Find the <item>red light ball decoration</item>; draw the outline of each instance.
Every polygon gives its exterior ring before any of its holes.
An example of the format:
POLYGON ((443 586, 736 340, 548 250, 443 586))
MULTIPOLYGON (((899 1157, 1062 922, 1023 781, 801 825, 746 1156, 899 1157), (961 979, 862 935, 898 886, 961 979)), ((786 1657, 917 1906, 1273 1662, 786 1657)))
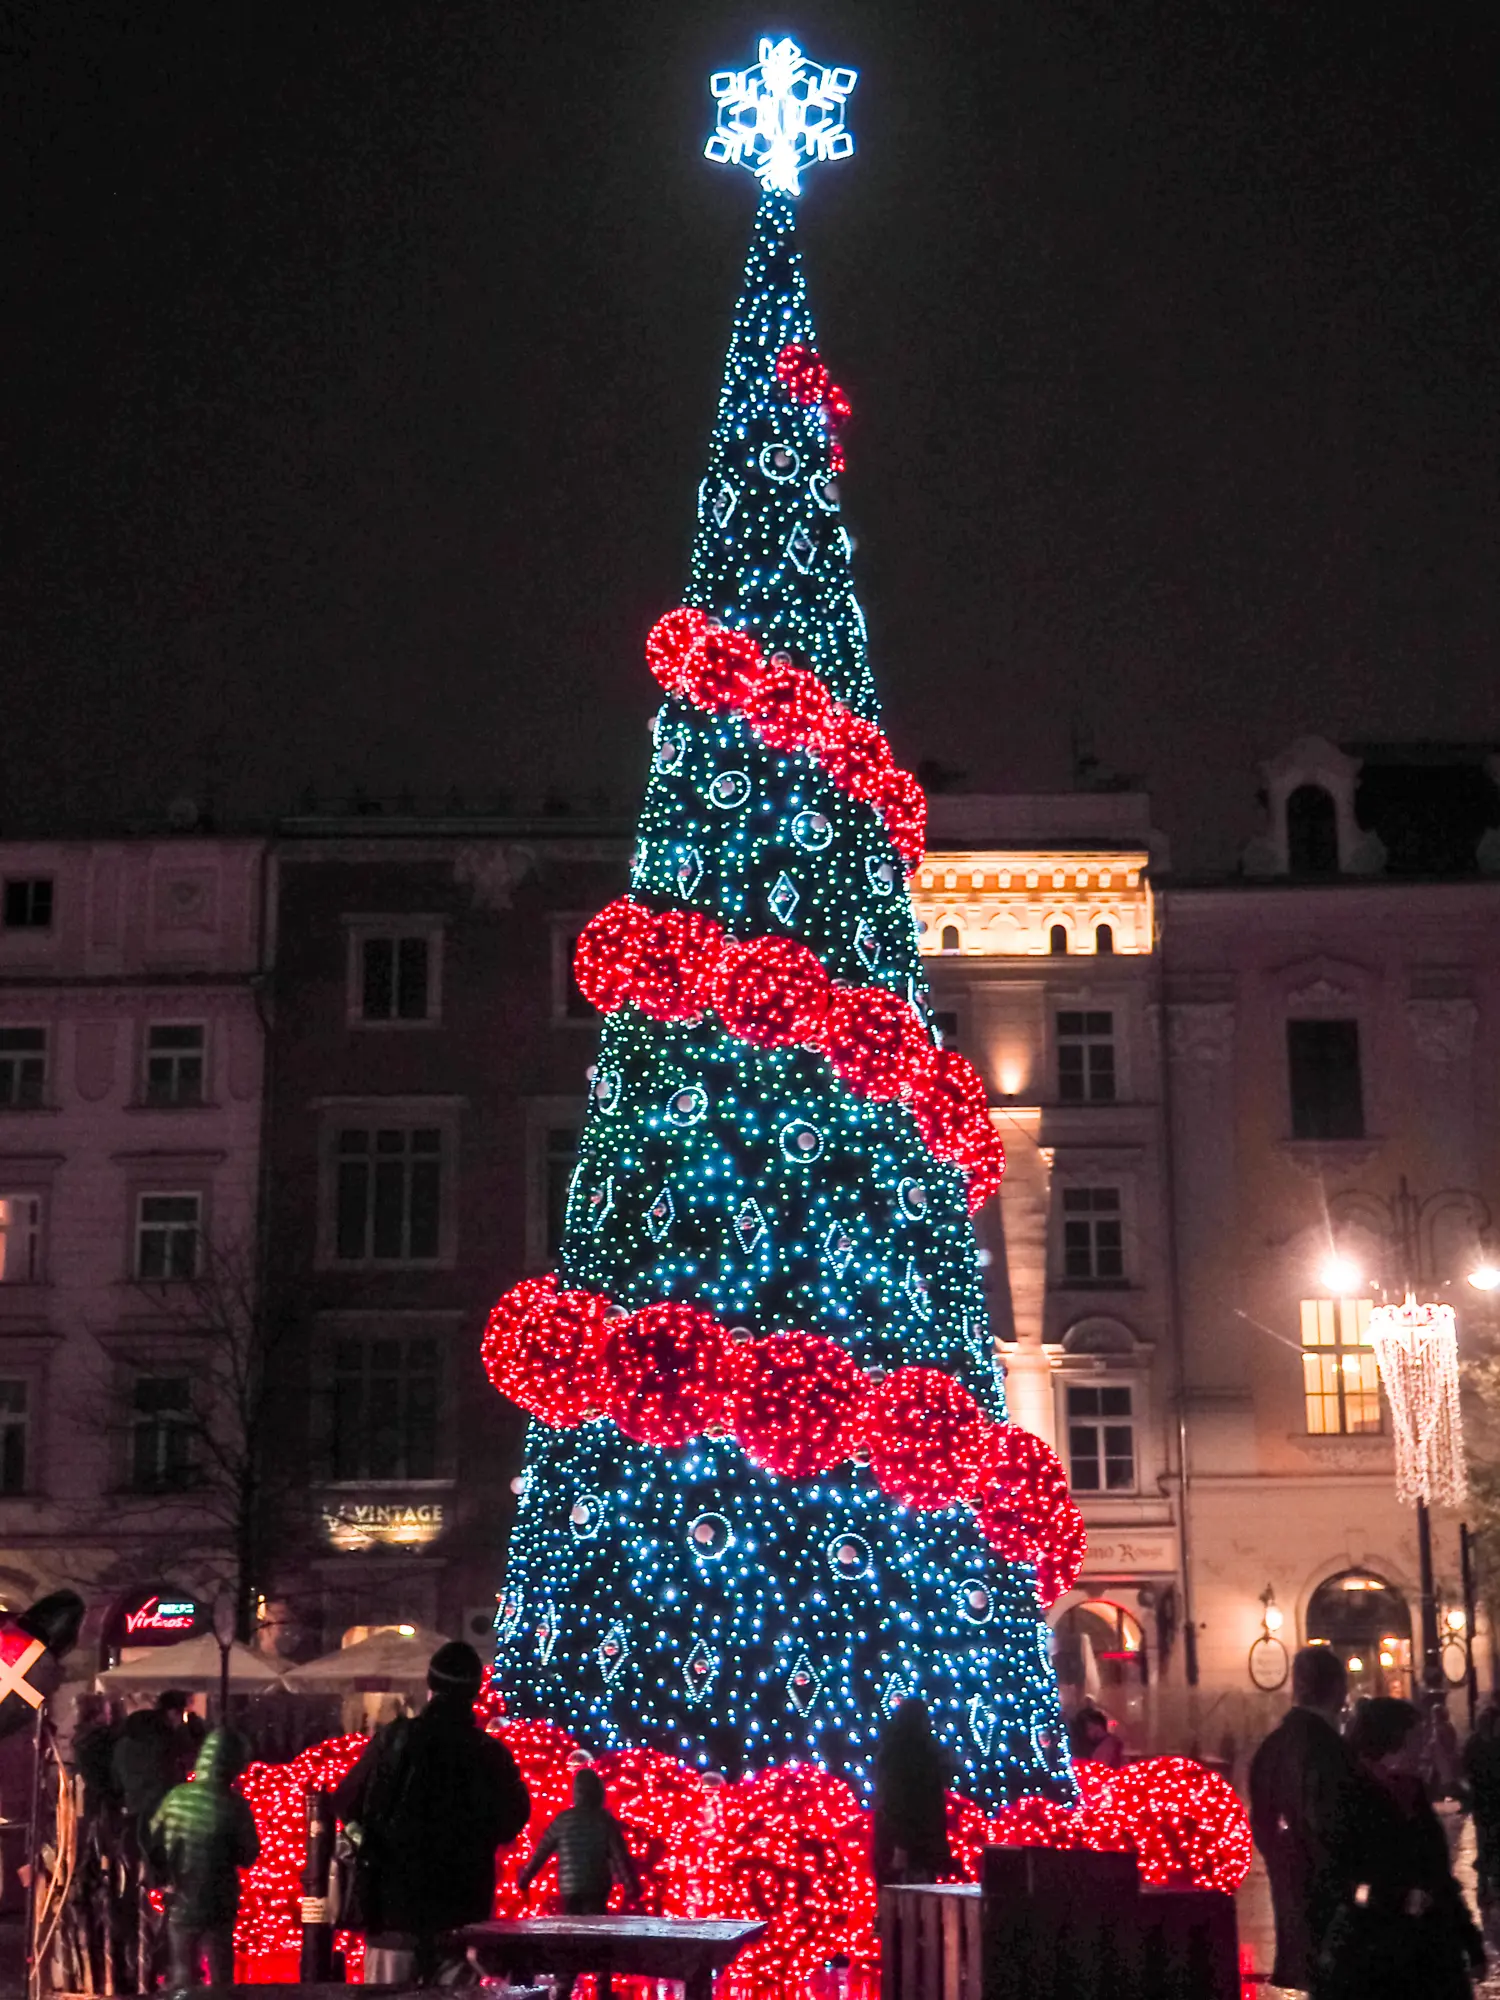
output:
POLYGON ((724 944, 723 935, 711 918, 701 912, 672 908, 655 916, 641 937, 634 970, 632 997, 643 1012, 662 1022, 696 1019, 711 1004, 713 986, 724 944))
POLYGON ((724 1915, 768 1923, 767 1934, 736 1961, 736 1971, 776 1992, 788 1992, 836 1951, 867 1958, 873 1949, 874 1889, 867 1856, 868 1820, 847 1784, 811 1764, 767 1769, 726 1788, 723 1803, 725 1842, 723 1885, 724 1915))
POLYGON ((653 674, 668 692, 681 695, 684 691, 683 670, 687 655, 713 623, 709 616, 698 608, 684 606, 669 612, 656 622, 647 638, 645 649, 647 661, 653 674))
POLYGON ((893 843, 909 871, 919 864, 925 849, 927 812, 927 802, 920 783, 910 772, 893 765, 879 779, 873 790, 870 802, 882 815, 893 843))
POLYGON ((859 1441, 870 1386, 862 1370, 835 1341, 800 1331, 784 1331, 732 1348, 734 1434, 751 1460, 781 1478, 807 1478, 830 1469, 848 1457, 859 1441))
POLYGON ((787 343, 778 354, 775 367, 777 381, 794 401, 809 406, 821 403, 830 385, 829 373, 813 350, 802 343, 787 343))
POLYGON ((963 1384, 936 1368, 902 1367, 892 1372, 875 1388, 870 1402, 868 1432, 872 1474, 883 1492, 905 1504, 925 1510, 947 1507, 972 1490, 978 1478, 988 1426, 974 1398, 963 1384))
POLYGON ((877 1100, 892 1100, 908 1089, 931 1047, 910 1004, 885 988, 833 988, 821 1044, 838 1076, 856 1093, 877 1100))
POLYGON ((764 1047, 781 1047, 817 1041, 827 1014, 831 982, 819 958, 804 945, 790 938, 765 937, 746 944, 721 960, 713 998, 722 1021, 733 1034, 764 1047))
POLYGON ((854 796, 871 803, 889 773, 895 768, 888 742, 876 724, 845 709, 837 709, 820 733, 817 746, 823 767, 834 782, 854 796))
POLYGON ((597 1393, 596 1382, 604 1329, 604 1300, 586 1291, 557 1292, 555 1279, 550 1276, 524 1281, 502 1297, 489 1318, 482 1355, 492 1383, 509 1398, 558 1429, 577 1426, 597 1393))
POLYGON ((819 741, 836 707, 831 696, 817 676, 785 660, 772 659, 747 692, 743 714, 760 740, 772 749, 789 752, 810 748, 819 741))
POLYGON ((710 1313, 684 1302, 660 1301, 626 1317, 608 1323, 602 1354, 606 1411, 626 1436, 657 1447, 680 1446, 700 1434, 711 1424, 728 1422, 731 1388, 724 1332, 710 1313))
POLYGON ((613 1013, 630 998, 641 946, 652 924, 652 914, 628 896, 616 898, 588 922, 576 940, 573 967, 575 980, 584 997, 601 1012, 613 1013))
POLYGON ((682 659, 680 672, 683 691, 695 704, 712 712, 741 709, 761 672, 761 650, 752 634, 713 625, 700 633, 682 659))
POLYGON ((954 1049, 935 1049, 930 1063, 914 1088, 912 1102, 913 1115, 931 1150, 940 1157, 954 1158, 967 1126, 980 1122, 988 1125, 988 1097, 983 1081, 972 1064, 954 1049))
POLYGON ((1232 1894, 1248 1874, 1251 1858, 1251 1835, 1246 1812, 1234 1790, 1220 1775, 1185 1757, 1156 1757, 1111 1773, 1096 1816, 1113 1818, 1136 1853, 1143 1881, 1151 1886, 1211 1888, 1232 1894))

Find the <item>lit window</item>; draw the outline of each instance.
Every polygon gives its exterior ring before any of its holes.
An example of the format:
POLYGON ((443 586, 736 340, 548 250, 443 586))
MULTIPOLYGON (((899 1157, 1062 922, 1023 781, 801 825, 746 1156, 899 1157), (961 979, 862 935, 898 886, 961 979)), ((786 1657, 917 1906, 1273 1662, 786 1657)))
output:
POLYGON ((137 1492, 177 1491, 192 1484, 195 1474, 193 1447, 195 1417, 192 1405, 190 1377, 184 1375, 140 1375, 132 1384, 130 1422, 130 1482, 137 1492))
POLYGON ((4 884, 3 920, 5 929, 49 929, 52 923, 53 911, 53 880, 49 877, 35 878, 6 878, 4 884))
POLYGON ((42 1197, 35 1194, 0 1194, 0 1283, 37 1283, 42 1277, 42 1197))
POLYGON ((23 1378, 0 1378, 0 1496, 10 1497, 26 1492, 28 1477, 30 1383, 23 1378))
POLYGON ((138 1199, 134 1273, 139 1280, 159 1282, 190 1280, 198 1276, 201 1227, 201 1197, 196 1194, 142 1194, 138 1199))
POLYGON ((1120 1189, 1114 1187, 1064 1188, 1063 1193, 1063 1246, 1064 1276, 1071 1281, 1120 1281, 1124 1275, 1120 1189))
POLYGON ((148 1026, 145 1066, 145 1099, 148 1104, 157 1107, 200 1105, 204 1100, 205 1054, 205 1031, 202 1025, 159 1024, 148 1026))
POLYGON ((335 1255, 339 1261, 423 1262, 438 1259, 443 1188, 443 1134, 435 1127, 376 1129, 346 1126, 337 1133, 335 1255))
POLYGON ((1124 1492, 1133 1490, 1136 1484, 1132 1390, 1129 1386, 1067 1387, 1068 1442, 1071 1485, 1079 1493, 1124 1492))
POLYGON ((422 1480, 437 1477, 441 1373, 439 1344, 432 1338, 343 1338, 335 1344, 333 1355, 332 1476, 337 1481, 422 1480))
POLYGON ((369 1023, 426 1021, 435 1017, 432 959, 434 940, 431 933, 365 936, 359 940, 359 1018, 369 1023))
POLYGON ((47 1032, 41 1027, 0 1027, 0 1108, 30 1108, 41 1104, 44 1097, 47 1068, 47 1032))
POLYGON ((1113 1014, 1107 1010, 1064 1010, 1056 1016, 1059 1099, 1064 1103, 1113 1102, 1116 1097, 1116 1070, 1113 1014))
POLYGON ((1378 1369, 1368 1332, 1372 1301, 1354 1298, 1301 1300, 1300 1312, 1307 1431, 1313 1435, 1370 1434, 1383 1430, 1378 1369))

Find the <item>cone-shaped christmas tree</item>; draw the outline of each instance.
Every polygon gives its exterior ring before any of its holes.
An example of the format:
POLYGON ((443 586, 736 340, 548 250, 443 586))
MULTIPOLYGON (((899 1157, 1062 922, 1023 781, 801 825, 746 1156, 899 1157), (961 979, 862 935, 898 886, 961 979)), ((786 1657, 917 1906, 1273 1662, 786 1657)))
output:
POLYGON ((709 154, 752 165, 763 185, 699 507, 686 606, 661 620, 646 651, 668 695, 659 712, 630 893, 600 913, 581 938, 575 974, 605 1020, 557 1275, 521 1284, 496 1307, 485 1346, 493 1381, 534 1414, 498 1624, 497 1684, 510 1715, 550 1719, 591 1750, 649 1746, 701 1769, 821 1761, 863 1782, 882 1721, 905 1695, 922 1696, 968 1796, 990 1810, 1023 1795, 1072 1796, 1041 1604, 1072 1580, 1082 1553, 1081 1524, 1053 1454, 1007 1422, 969 1216, 997 1186, 1002 1161, 978 1077, 934 1032, 905 877, 921 854, 924 801, 881 734, 838 488, 845 401, 818 358, 793 228, 800 166, 847 151, 841 107, 855 78, 765 43, 758 69, 714 78, 722 122, 709 154))

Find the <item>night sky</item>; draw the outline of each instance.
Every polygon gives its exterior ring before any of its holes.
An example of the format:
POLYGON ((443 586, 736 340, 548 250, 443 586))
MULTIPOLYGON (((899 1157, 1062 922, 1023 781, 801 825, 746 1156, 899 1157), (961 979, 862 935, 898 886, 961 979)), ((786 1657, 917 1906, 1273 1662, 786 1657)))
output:
POLYGON ((1495 668, 1500 627, 1500 199, 1496 178, 1500 27, 1494 10, 1323 0, 1052 0, 803 5, 790 14, 680 0, 115 6, 34 3, 4 11, 4 319, 0 832, 148 819, 187 793, 236 823, 353 789, 531 808, 548 789, 634 808, 654 695, 639 642, 682 588, 694 501, 756 189, 748 174, 704 162, 710 69, 750 63, 759 31, 792 31, 817 60, 857 66, 854 160, 810 175, 801 232, 824 357, 854 403, 845 494, 891 738, 902 760, 938 759, 978 789, 1065 787, 1077 732, 1106 766, 1144 778, 1181 861, 1224 859, 1253 820, 1256 761, 1309 729, 1347 738, 1500 737, 1495 668))

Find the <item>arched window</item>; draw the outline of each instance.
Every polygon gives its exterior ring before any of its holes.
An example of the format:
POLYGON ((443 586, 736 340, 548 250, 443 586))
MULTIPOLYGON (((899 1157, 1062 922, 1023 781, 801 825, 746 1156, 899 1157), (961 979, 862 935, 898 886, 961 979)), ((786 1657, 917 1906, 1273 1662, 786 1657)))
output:
POLYGON ((960 949, 960 935, 957 926, 949 924, 943 927, 941 933, 941 950, 945 953, 957 953, 960 949))
POLYGON ((1067 955, 1069 947, 1066 925, 1054 923, 1049 932, 1049 950, 1051 955, 1067 955))
POLYGON ((1339 873, 1337 818, 1334 798, 1323 786, 1309 783, 1297 787, 1288 797, 1286 809, 1288 862, 1290 873, 1298 875, 1330 875, 1339 873))
POLYGON ((1306 1636, 1309 1644, 1329 1644, 1344 1661, 1349 1678, 1349 1695, 1392 1695, 1406 1697, 1411 1693, 1412 1620, 1404 1596, 1384 1579, 1364 1571, 1350 1571, 1326 1579, 1313 1593, 1306 1612, 1306 1636))
POLYGON ((1095 938, 1096 952, 1103 955, 1114 954, 1114 941, 1112 925, 1105 923, 1100 923, 1096 928, 1095 938))

